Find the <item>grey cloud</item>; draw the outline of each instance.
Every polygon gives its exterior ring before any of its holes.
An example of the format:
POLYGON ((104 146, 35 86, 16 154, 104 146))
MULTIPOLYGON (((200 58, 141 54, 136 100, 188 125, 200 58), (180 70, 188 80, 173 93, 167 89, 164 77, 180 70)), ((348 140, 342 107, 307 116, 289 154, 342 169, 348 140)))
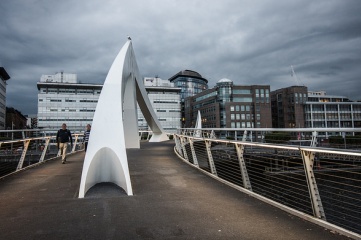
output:
POLYGON ((3 11, 0 28, 0 62, 12 76, 8 86, 7 105, 15 107, 25 113, 36 113, 37 103, 37 94, 36 83, 42 74, 52 74, 61 70, 78 74, 78 79, 83 82, 102 83, 113 60, 125 41, 128 34, 132 37, 139 68, 144 76, 158 76, 168 78, 183 69, 191 69, 197 71, 209 80, 210 88, 222 77, 230 78, 237 84, 270 84, 272 90, 297 84, 295 79, 290 76, 290 65, 293 65, 299 78, 312 90, 325 90, 334 95, 346 95, 353 99, 361 99, 356 89, 360 87, 361 42, 359 26, 361 25, 361 4, 356 0, 288 1, 284 0, 276 1, 243 1, 231 0, 212 2, 203 0, 191 1, 170 0, 126 1, 111 0, 103 2, 94 0, 72 1, 68 0, 58 1, 15 0, 1 2, 0 7, 3 11))

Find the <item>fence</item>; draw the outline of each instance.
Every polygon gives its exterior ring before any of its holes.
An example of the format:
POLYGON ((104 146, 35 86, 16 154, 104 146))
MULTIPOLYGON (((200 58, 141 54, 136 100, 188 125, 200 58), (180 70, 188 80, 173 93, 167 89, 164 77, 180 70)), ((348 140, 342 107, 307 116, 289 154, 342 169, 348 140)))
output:
MULTIPOLYGON (((57 148, 56 137, 49 135, 47 131, 21 130, 16 130, 12 131, 1 131, 0 134, 1 141, 0 142, 0 178, 28 167, 59 156, 59 152, 57 148)), ((83 134, 76 133, 78 134, 73 134, 73 147, 68 149, 69 153, 73 153, 76 151, 84 149, 81 140, 83 134)))
POLYGON ((180 157, 192 165, 202 170, 208 174, 252 195, 286 209, 291 209, 292 213, 297 212, 299 216, 305 215, 319 223, 335 226, 336 230, 352 237, 361 238, 361 152, 356 151, 304 146, 282 145, 271 143, 252 142, 216 139, 214 132, 196 130, 191 133, 174 135, 176 151, 180 157), (203 138, 204 134, 208 138, 203 138))

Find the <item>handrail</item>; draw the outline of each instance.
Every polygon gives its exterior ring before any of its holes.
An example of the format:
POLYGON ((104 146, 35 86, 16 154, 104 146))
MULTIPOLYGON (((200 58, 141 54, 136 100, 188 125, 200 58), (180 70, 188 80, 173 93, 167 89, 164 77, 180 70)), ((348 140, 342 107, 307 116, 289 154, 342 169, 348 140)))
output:
POLYGON ((196 137, 188 133, 184 134, 174 134, 175 148, 177 155, 189 164, 215 178, 249 194, 299 216, 353 238, 361 238, 361 151, 354 150, 303 146, 282 145, 271 143, 252 142, 241 140, 229 140, 204 137, 196 137))

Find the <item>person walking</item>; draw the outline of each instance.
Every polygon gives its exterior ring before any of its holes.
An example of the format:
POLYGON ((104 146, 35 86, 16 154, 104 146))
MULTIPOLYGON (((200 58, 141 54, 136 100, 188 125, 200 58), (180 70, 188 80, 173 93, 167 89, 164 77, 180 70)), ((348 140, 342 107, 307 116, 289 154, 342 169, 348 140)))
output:
POLYGON ((84 145, 85 149, 84 149, 86 153, 88 144, 91 128, 91 125, 89 124, 87 124, 86 128, 86 132, 85 130, 83 138, 84 140, 84 145))
POLYGON ((58 130, 56 138, 57 139, 57 143, 58 149, 59 149, 61 154, 62 164, 65 164, 66 160, 66 154, 67 146, 70 139, 71 145, 72 147, 73 142, 71 134, 71 133, 67 128, 67 126, 64 122, 62 125, 62 128, 58 130))

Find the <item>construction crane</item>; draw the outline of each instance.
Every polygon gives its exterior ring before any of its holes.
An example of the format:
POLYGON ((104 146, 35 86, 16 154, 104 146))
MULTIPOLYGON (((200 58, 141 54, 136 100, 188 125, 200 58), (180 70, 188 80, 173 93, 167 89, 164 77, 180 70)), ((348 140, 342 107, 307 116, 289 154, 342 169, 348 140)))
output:
POLYGON ((293 65, 289 66, 291 67, 291 76, 293 77, 294 75, 297 85, 300 86, 301 86, 301 83, 303 87, 305 85, 301 82, 303 81, 300 81, 296 74, 294 70, 293 65))

